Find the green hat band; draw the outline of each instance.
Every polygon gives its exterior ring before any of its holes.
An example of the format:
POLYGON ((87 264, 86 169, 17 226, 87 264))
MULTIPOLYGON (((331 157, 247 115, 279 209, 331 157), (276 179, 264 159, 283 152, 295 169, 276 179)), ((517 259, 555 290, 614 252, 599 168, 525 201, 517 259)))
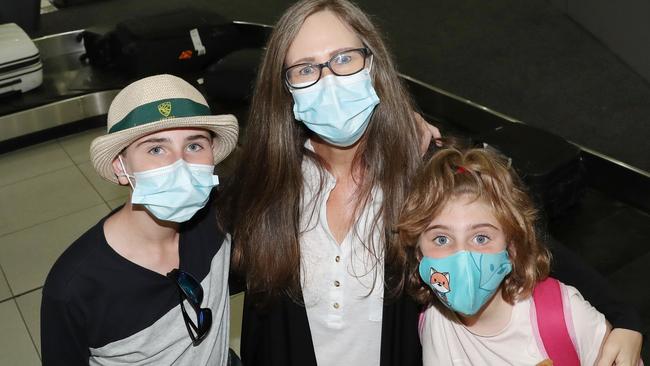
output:
POLYGON ((172 99, 165 99, 148 103, 140 106, 136 108, 129 113, 121 120, 115 124, 109 129, 109 133, 116 132, 143 125, 167 119, 184 117, 205 116, 212 114, 209 107, 185 98, 176 98, 172 99))

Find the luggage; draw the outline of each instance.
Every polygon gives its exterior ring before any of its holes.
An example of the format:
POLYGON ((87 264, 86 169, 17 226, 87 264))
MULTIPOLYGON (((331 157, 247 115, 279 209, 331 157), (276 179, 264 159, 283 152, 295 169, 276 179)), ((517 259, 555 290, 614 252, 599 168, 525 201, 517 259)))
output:
POLYGON ((58 8, 63 8, 73 6, 80 5, 93 2, 104 1, 105 0, 49 0, 49 2, 53 5, 58 8))
POLYGON ((238 120, 241 136, 247 128, 248 112, 252 96, 258 68, 265 50, 259 48, 250 48, 235 51, 213 64, 207 67, 202 78, 203 83, 200 87, 214 111, 234 114, 238 120))
POLYGON ((135 18, 119 23, 113 31, 91 30, 82 34, 86 51, 85 57, 90 64, 105 67, 116 67, 135 77, 140 77, 163 73, 182 74, 200 71, 208 65, 239 47, 239 34, 234 24, 217 14, 189 8, 185 8, 171 12, 135 18))
POLYGON ((39 52, 34 43, 24 31, 14 23, 9 23, 0 25, 0 64, 0 95, 21 92, 26 92, 41 85, 43 80, 42 65, 39 52))
POLYGON ((205 91, 209 99, 231 102, 241 102, 250 103, 257 74, 257 70, 265 51, 260 48, 251 48, 235 51, 225 57, 207 68, 203 78, 205 91))
POLYGON ((84 42, 85 53, 80 57, 81 61, 102 68, 111 68, 115 66, 116 61, 117 51, 114 39, 114 27, 100 27, 91 27, 85 30, 78 36, 78 40, 84 42))
POLYGON ((540 208, 542 208, 548 219, 556 218, 564 214, 570 208, 579 202, 583 195, 586 187, 584 179, 584 168, 580 149, 559 136, 531 126, 520 123, 508 123, 474 137, 478 141, 493 147, 512 159, 512 164, 523 180, 528 186, 531 194, 540 208))

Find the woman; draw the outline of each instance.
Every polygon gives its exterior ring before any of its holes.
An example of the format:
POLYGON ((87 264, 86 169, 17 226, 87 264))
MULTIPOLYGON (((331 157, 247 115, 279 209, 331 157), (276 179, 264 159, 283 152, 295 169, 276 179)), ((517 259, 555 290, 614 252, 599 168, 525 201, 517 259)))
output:
MULTIPOLYGON (((250 365, 417 365, 422 362, 417 329, 418 307, 409 299, 400 295, 403 270, 393 228, 413 174, 420 161, 419 139, 413 105, 402 85, 386 48, 377 30, 361 10, 346 0, 305 0, 297 3, 286 11, 271 34, 259 73, 239 168, 229 196, 233 201, 227 213, 234 220, 232 230, 234 237, 233 266, 245 273, 247 289, 242 338, 243 363, 250 365)), ((640 335, 632 331, 632 336, 614 344, 628 344, 631 338, 640 346, 640 335)), ((571 279, 555 274, 566 283, 575 283, 571 279)), ((624 354, 639 354, 638 348, 624 354)))

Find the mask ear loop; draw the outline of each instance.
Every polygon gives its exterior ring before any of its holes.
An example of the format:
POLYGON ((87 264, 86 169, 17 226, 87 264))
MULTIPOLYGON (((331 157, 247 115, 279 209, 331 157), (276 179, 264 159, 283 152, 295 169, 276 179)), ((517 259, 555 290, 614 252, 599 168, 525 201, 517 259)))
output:
POLYGON ((134 189, 135 189, 130 177, 131 176, 127 173, 126 172, 125 166, 122 159, 121 155, 118 155, 118 159, 122 168, 122 174, 118 174, 118 178, 120 176, 125 176, 133 190, 134 189))

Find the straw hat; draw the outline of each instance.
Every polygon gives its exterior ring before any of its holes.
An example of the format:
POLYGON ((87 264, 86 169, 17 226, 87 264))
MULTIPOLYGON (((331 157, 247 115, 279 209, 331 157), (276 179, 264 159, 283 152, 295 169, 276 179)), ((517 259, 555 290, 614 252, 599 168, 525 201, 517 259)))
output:
POLYGON ((107 134, 93 139, 90 148, 90 156, 94 167, 100 176, 109 181, 119 183, 112 169, 112 162, 122 150, 141 137, 164 129, 190 127, 201 128, 214 132, 213 154, 215 165, 225 159, 236 146, 238 134, 237 119, 232 115, 211 115, 210 109, 205 99, 199 91, 182 79, 172 75, 157 75, 138 80, 121 90, 111 103, 107 119, 107 134))

